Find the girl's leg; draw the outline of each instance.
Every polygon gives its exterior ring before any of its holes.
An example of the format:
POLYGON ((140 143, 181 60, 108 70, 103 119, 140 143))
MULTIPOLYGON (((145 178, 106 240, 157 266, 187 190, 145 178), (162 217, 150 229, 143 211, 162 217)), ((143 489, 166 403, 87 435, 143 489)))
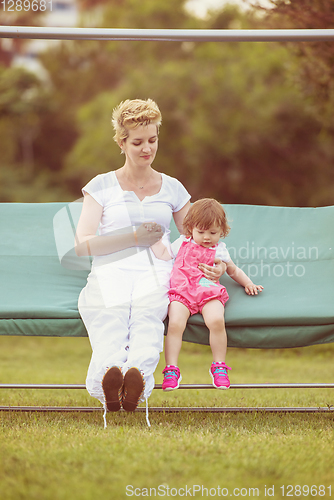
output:
POLYGON ((205 322, 210 332, 209 340, 214 362, 225 362, 227 347, 227 340, 224 317, 224 307, 222 303, 218 300, 212 300, 205 304, 202 310, 202 314, 205 322))
POLYGON ((168 329, 166 338, 165 343, 165 359, 167 365, 172 365, 177 366, 179 354, 182 346, 182 339, 183 333, 185 329, 187 321, 190 315, 188 308, 182 303, 177 301, 172 301, 169 306, 169 310, 168 314, 169 318, 168 329))
POLYGON ((163 371, 164 379, 162 385, 162 389, 165 391, 169 391, 177 389, 182 379, 178 365, 178 359, 182 344, 182 338, 186 323, 190 315, 190 311, 188 309, 183 303, 176 301, 172 301, 169 307, 169 320, 167 334, 165 342, 165 355, 166 365, 167 365, 163 371))
POLYGON ((228 389, 230 386, 227 370, 231 369, 225 364, 225 360, 227 348, 227 340, 224 317, 224 306, 219 300, 213 300, 204 305, 202 312, 204 320, 210 331, 210 344, 213 356, 213 362, 209 371, 214 387, 221 389, 228 389))

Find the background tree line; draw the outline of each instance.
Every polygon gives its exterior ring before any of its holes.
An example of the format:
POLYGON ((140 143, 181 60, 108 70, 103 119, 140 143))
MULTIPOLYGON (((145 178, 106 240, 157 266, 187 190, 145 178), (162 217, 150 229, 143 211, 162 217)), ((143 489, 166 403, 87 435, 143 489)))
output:
MULTIPOLYGON (((112 110, 120 101, 129 98, 154 98, 163 113, 159 151, 153 167, 180 179, 192 194, 193 200, 205 196, 212 196, 225 203, 241 203, 298 206, 317 206, 334 204, 334 42, 273 43, 251 42, 234 43, 65 41, 54 46, 40 56, 48 75, 46 83, 25 70, 4 63, 0 68, 0 201, 54 201, 71 200, 80 197, 80 189, 93 175, 122 167, 122 158, 112 138, 113 133, 110 121, 112 110)), ((234 5, 213 12, 204 20, 193 17, 184 8, 185 1, 123 0, 112 2, 81 0, 82 26, 91 24, 94 17, 97 27, 213 29, 330 28, 334 21, 334 5, 332 0, 273 0, 271 9, 256 8, 243 13, 234 5)), ((16 24, 31 24, 29 19, 17 19, 16 24)))

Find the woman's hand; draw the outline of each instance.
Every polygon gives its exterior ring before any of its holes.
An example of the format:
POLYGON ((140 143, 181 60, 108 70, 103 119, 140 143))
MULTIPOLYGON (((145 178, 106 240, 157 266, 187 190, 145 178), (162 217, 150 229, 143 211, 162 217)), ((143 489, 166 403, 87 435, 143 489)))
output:
POLYGON ((214 266, 210 266, 206 264, 202 263, 198 264, 199 269, 203 272, 206 278, 214 282, 218 282, 220 277, 225 273, 227 267, 225 262, 224 262, 219 259, 215 259, 214 263, 215 265, 214 266))
POLYGON ((138 242, 138 246, 149 247, 153 245, 162 238, 164 232, 159 224, 151 222, 141 224, 136 230, 136 233, 138 242))

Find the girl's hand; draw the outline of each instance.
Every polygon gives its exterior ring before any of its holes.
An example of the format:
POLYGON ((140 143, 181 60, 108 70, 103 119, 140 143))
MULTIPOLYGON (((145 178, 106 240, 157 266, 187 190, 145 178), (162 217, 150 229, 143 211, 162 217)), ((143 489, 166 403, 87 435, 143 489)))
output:
POLYGON ((257 292, 262 292, 263 288, 264 287, 260 285, 256 285, 252 283, 251 283, 245 286, 245 292, 249 295, 256 295, 259 293, 257 292))
POLYGON ((162 238, 164 233, 160 225, 154 222, 147 222, 149 223, 144 223, 139 226, 136 230, 137 238, 138 242, 138 246, 149 247, 153 245, 162 238))
POLYGON ((204 274, 205 277, 210 280, 214 282, 218 282, 220 277, 225 273, 227 267, 225 262, 224 262, 219 259, 215 259, 214 263, 216 264, 214 266, 210 266, 206 264, 202 263, 199 264, 198 267, 204 274))

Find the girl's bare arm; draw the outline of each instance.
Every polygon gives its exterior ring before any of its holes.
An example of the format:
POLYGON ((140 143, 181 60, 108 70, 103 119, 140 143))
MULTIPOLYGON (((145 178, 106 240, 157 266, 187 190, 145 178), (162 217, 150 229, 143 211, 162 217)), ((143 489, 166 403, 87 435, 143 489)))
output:
POLYGON ((245 274, 243 270, 242 270, 234 264, 232 260, 227 263, 227 267, 226 271, 229 276, 235 281, 245 288, 246 293, 249 295, 256 295, 263 290, 263 286, 259 285, 255 285, 249 277, 245 274))

